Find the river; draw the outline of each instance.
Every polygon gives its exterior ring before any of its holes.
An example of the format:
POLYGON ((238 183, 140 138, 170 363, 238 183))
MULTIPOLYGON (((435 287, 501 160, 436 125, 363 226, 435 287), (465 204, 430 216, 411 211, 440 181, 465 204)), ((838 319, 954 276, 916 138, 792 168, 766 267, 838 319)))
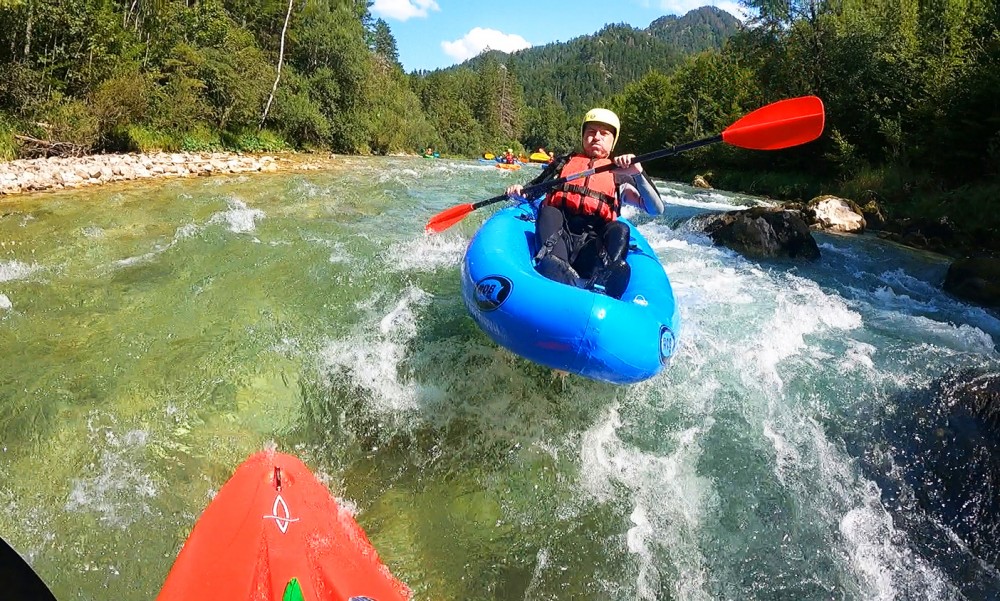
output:
POLYGON ((666 266, 682 313, 681 344, 670 368, 652 380, 625 388, 557 374, 498 349, 471 321, 459 296, 459 266, 466 244, 494 206, 433 237, 422 232, 427 219, 448 206, 489 197, 529 177, 461 161, 346 157, 328 171, 175 180, 10 198, 0 202, 0 480, 0 534, 26 556, 59 599, 142 601, 153 599, 186 535, 212 495, 246 456, 267 446, 298 455, 350 506, 389 568, 422 599, 995 599, 1000 575, 960 545, 934 546, 901 525, 900 510, 882 494, 891 474, 873 475, 861 454, 883 445, 876 421, 908 409, 900 401, 953 368, 999 368, 997 315, 955 300, 939 290, 948 262, 868 236, 817 235, 823 257, 815 263, 759 262, 717 246, 685 220, 692 215, 754 204, 756 199, 662 183, 666 215, 634 218, 666 266))

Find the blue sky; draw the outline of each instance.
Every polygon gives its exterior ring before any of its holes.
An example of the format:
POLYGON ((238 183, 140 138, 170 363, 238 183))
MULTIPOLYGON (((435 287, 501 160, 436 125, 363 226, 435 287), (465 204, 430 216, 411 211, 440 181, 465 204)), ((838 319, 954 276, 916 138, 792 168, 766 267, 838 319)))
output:
POLYGON ((596 32, 606 24, 624 22, 639 28, 645 28, 658 17, 669 14, 681 15, 702 5, 714 5, 740 18, 743 14, 736 0, 507 0, 492 2, 469 0, 374 0, 370 13, 387 22, 397 42, 400 61, 407 72, 419 69, 436 69, 459 63, 478 54, 486 47, 511 52, 521 49, 569 39, 596 32))

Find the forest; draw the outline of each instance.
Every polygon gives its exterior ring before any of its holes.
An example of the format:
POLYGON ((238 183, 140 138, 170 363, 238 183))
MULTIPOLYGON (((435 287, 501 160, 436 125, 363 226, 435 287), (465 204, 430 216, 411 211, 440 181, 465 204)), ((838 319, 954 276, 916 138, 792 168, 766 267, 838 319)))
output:
POLYGON ((431 145, 444 156, 472 158, 501 148, 570 150, 577 141, 580 115, 590 106, 603 105, 618 112, 624 125, 618 150, 640 153, 713 135, 749 111, 782 98, 816 93, 827 105, 827 129, 820 141, 795 149, 766 154, 717 145, 649 166, 655 174, 680 181, 705 172, 718 187, 804 201, 817 193, 835 193, 863 202, 876 199, 891 216, 946 220, 975 240, 997 240, 1000 218, 992 207, 1000 191, 1000 102, 1000 7, 992 0, 742 0, 753 17, 746 25, 718 9, 703 7, 684 16, 659 18, 644 30, 612 22, 596 34, 508 54, 493 51, 446 70, 404 73, 389 24, 372 16, 369 0, 0 0, 0 161, 57 151, 72 154, 164 150, 269 152, 287 149, 359 154, 415 153, 431 145))

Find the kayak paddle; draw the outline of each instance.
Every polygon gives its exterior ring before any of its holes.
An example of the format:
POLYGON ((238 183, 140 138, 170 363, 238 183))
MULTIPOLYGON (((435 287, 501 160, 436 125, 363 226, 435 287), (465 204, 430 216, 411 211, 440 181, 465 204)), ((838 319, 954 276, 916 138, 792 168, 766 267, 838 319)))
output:
POLYGON ((3 598, 27 601, 56 601, 54 596, 41 579, 21 556, 0 537, 0 586, 2 586, 3 598))
MULTIPOLYGON (((681 145, 655 151, 634 157, 633 163, 645 162, 674 155, 704 146, 720 142, 743 148, 759 150, 776 150, 799 145, 815 140, 823 132, 825 117, 822 100, 814 95, 778 101, 760 108, 742 117, 718 135, 681 145)), ((475 210, 508 199, 506 194, 474 203, 466 203, 449 208, 433 216, 424 228, 430 233, 438 233, 447 229, 475 210)), ((613 163, 564 177, 543 182, 523 189, 522 196, 526 198, 569 181, 618 168, 613 163)))

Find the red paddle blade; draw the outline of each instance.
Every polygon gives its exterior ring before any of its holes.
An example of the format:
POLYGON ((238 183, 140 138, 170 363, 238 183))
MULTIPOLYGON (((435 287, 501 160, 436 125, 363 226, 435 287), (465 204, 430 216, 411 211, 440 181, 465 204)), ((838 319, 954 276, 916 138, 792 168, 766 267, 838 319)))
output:
POLYGON ((437 214, 430 219, 425 227, 425 231, 429 233, 440 233, 460 221, 467 215, 475 209, 472 203, 466 203, 464 204, 455 206, 447 209, 437 214))
POLYGON ((819 137, 823 130, 825 118, 824 108, 821 99, 815 96, 805 96, 779 101, 765 106, 743 117, 731 125, 722 132, 722 138, 726 143, 744 148, 763 150, 776 150, 807 143, 819 137))

